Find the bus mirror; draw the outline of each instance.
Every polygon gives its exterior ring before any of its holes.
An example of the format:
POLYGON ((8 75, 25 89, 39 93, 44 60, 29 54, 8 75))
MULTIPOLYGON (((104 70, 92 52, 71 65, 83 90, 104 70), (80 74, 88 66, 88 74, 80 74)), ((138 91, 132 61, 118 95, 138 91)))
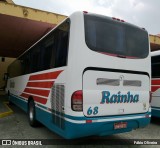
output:
POLYGON ((7 81, 8 79, 8 73, 4 73, 4 80, 7 81))

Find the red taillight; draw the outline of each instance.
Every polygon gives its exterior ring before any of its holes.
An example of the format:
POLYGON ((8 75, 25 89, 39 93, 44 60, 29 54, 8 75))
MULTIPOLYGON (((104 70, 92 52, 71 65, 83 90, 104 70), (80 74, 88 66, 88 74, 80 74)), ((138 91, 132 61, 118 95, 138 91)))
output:
POLYGON ((71 101, 71 106, 73 111, 83 111, 83 95, 82 90, 78 90, 80 91, 76 91, 72 94, 71 101))
POLYGON ((150 90, 150 94, 149 103, 151 103, 152 97, 152 92, 150 90))

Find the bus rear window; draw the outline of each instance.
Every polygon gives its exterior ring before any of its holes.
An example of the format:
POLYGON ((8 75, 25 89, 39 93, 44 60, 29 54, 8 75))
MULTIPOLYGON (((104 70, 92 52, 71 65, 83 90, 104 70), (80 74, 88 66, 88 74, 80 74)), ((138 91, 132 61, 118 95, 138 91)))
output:
POLYGON ((111 18, 99 15, 96 15, 84 14, 85 28, 85 37, 86 43, 89 48, 94 51, 112 55, 122 56, 124 57, 141 58, 145 58, 148 56, 149 50, 148 33, 144 30, 142 29, 129 24, 118 21, 112 20, 111 18))

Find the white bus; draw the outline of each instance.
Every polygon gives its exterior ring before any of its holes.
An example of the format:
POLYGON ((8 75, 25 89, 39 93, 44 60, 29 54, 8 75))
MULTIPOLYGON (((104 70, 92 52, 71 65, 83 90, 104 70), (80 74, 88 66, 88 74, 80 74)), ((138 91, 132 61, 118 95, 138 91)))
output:
POLYGON ((152 95, 151 106, 152 112, 152 116, 156 117, 160 117, 160 51, 154 51, 156 52, 152 52, 151 55, 152 72, 152 87, 151 85, 152 95))
POLYGON ((102 136, 131 131, 133 129, 147 126, 150 123, 151 111, 149 103, 150 94, 151 60, 150 55, 148 35, 147 31, 118 19, 86 12, 75 12, 69 17, 47 34, 31 47, 15 61, 8 68, 9 77, 7 85, 7 90, 9 97, 9 101, 17 105, 28 113, 30 126, 35 126, 38 120, 51 130, 68 139, 94 135, 102 136))

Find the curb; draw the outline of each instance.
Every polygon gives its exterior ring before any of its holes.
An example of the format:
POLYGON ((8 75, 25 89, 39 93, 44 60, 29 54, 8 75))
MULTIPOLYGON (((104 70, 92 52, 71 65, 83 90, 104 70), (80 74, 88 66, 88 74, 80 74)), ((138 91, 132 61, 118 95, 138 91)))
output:
POLYGON ((10 102, 3 102, 3 103, 5 106, 9 111, 1 113, 0 114, 0 118, 2 118, 10 115, 14 112, 13 111, 7 104, 10 102))

